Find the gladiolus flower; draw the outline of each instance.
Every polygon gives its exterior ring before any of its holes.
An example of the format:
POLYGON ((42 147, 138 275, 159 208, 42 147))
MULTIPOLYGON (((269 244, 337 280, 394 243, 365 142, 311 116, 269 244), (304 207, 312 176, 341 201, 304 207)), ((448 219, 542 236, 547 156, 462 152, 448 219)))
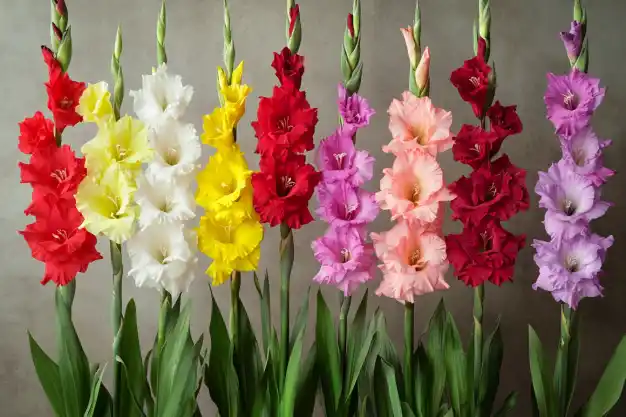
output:
POLYGON ((81 96, 78 105, 77 111, 83 118, 87 122, 102 123, 107 124, 113 117, 113 110, 108 89, 108 84, 105 82, 100 82, 96 84, 89 84, 81 96))
POLYGON ((316 212, 323 220, 335 227, 350 226, 361 226, 371 222, 375 219, 379 211, 379 207, 376 203, 374 194, 364 189, 356 188, 344 182, 338 182, 331 184, 322 184, 318 189, 318 193, 320 205, 316 212))
POLYGON ((160 181, 177 181, 181 183, 189 182, 193 177, 198 167, 198 162, 202 154, 201 146, 193 124, 183 124, 178 121, 171 120, 164 122, 158 130, 150 131, 149 136, 150 145, 153 150, 154 159, 150 163, 146 169, 147 174, 156 178, 160 181))
POLYGON ((33 154, 37 152, 47 152, 56 148, 56 140, 54 130, 54 125, 52 121, 47 119, 39 110, 32 117, 24 119, 19 125, 20 133, 18 147, 21 152, 25 154, 33 154))
POLYGON ((492 69, 485 63, 483 56, 478 55, 464 62, 463 66, 452 72, 450 80, 457 89, 462 99, 472 105, 475 116, 481 118, 489 105, 488 100, 489 92, 492 87, 489 78, 492 69))
POLYGON ((344 181, 356 187, 361 185, 372 178, 373 172, 374 159, 368 152, 356 149, 352 137, 355 131, 351 129, 339 129, 330 136, 321 141, 318 149, 317 160, 317 165, 321 172, 323 181, 329 183, 344 181))
POLYGON ((349 95, 345 87, 340 83, 338 86, 338 104, 339 112, 342 118, 344 125, 348 129, 352 129, 356 130, 369 125, 371 117, 376 113, 369 105, 368 101, 364 98, 356 93, 349 95))
POLYGON ((218 149, 230 147, 234 142, 233 129, 235 125, 235 121, 232 114, 223 108, 215 108, 211 114, 203 116, 203 132, 201 136, 201 140, 208 145, 218 149))
POLYGON ((274 58, 271 65, 275 70, 275 74, 279 81, 280 85, 294 90, 300 89, 303 75, 305 70, 304 65, 304 57, 296 53, 292 53, 288 47, 284 47, 280 53, 274 53, 274 58))
POLYGON ((151 225, 156 224, 174 224, 195 218, 195 202, 190 187, 169 181, 163 181, 149 175, 146 175, 139 178, 137 182, 138 187, 134 197, 140 208, 139 224, 141 229, 145 229, 151 225))

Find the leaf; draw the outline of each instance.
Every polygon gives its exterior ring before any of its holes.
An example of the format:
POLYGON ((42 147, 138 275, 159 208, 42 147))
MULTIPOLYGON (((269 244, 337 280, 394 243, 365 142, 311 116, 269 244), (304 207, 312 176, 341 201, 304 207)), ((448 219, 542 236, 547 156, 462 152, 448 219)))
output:
POLYGON ((113 403, 112 398, 109 392, 105 386, 101 384, 100 386, 100 390, 97 401, 96 406, 94 413, 94 417, 112 417, 112 407, 113 403))
POLYGON ((342 387, 341 372, 339 358, 339 351, 335 337, 335 328, 332 317, 321 291, 318 291, 317 300, 316 343, 317 343, 317 363, 320 369, 325 370, 321 374, 321 379, 323 395, 325 400, 327 413, 333 413, 339 406, 342 387))
POLYGON ((402 404, 402 417, 415 417, 415 415, 411 409, 408 403, 404 402, 402 404))
MULTIPOLYGON (((349 353, 348 366, 349 384, 345 393, 345 399, 349 398, 352 394, 356 386, 364 366, 371 353, 376 333, 376 320, 371 320, 367 328, 367 332, 363 335, 363 329, 366 317, 367 303, 366 301, 362 301, 358 309, 351 327, 348 333, 349 337, 349 353)), ((367 300, 367 290, 362 298, 367 300)))
MULTIPOLYGON (((393 366, 380 357, 376 363, 375 377, 378 382, 379 378, 384 385, 384 389, 379 392, 383 395, 381 403, 385 404, 378 410, 383 412, 378 416, 390 416, 388 417, 402 416, 402 408, 396 379, 396 375, 393 366)), ((377 401, 377 406, 379 402, 377 401)))
POLYGON ((480 415, 485 416, 490 416, 492 412, 496 396, 500 381, 500 372, 503 355, 503 346, 502 337, 500 329, 500 323, 498 322, 494 330, 489 336, 485 342, 483 354, 481 377, 482 380, 479 393, 479 405, 480 415))
POLYGON ((613 407, 619 399, 623 390, 626 379, 626 337, 624 335, 609 362, 595 390, 586 404, 582 409, 582 417, 598 417, 605 416, 613 407))
MULTIPOLYGON (((537 406, 541 417, 551 417, 554 415, 552 410, 554 409, 552 404, 553 396, 551 391, 552 385, 547 370, 542 344, 532 326, 529 326, 529 354, 531 374, 531 378, 537 406)), ((599 417, 597 415, 593 417, 599 417)))
POLYGON ((211 291, 212 303, 212 310, 209 328, 209 332, 211 343, 208 366, 205 367, 205 377, 204 381, 208 388, 210 395, 218 410, 221 417, 237 417, 239 413, 238 407, 239 389, 237 376, 235 368, 233 364, 233 349, 230 340, 225 322, 212 292, 211 291))
POLYGON ((55 416, 60 417, 65 417, 65 407, 64 409, 62 386, 60 382, 59 370, 57 364, 45 353, 34 339, 29 331, 28 333, 29 342, 32 360, 39 380, 42 387, 54 412, 55 416))
POLYGON ((464 415, 462 413, 468 387, 466 385, 466 377, 465 356, 458 331, 451 315, 448 312, 446 331, 446 340, 445 353, 446 373, 448 380, 451 402, 455 415, 464 415))
POLYGON ((240 299, 238 301, 239 307, 238 340, 234 348, 234 357, 233 361, 237 374, 239 385, 239 395, 242 402, 242 412, 247 415, 251 414, 251 410, 255 399, 255 394, 260 376, 260 358, 257 340, 253 330, 246 310, 240 299))
POLYGON ((262 341, 266 359, 268 357, 270 347, 272 330, 271 311, 270 288, 268 274, 266 270, 263 287, 260 306, 261 306, 262 341))
POLYGON ((505 399, 502 406, 500 408, 494 415, 494 417, 504 417, 506 416, 508 412, 512 411, 514 409, 517 402, 517 393, 515 392, 511 392, 505 399))
POLYGON ((432 379, 427 380, 432 382, 430 401, 428 399, 433 411, 438 408, 442 401, 445 388, 446 374, 446 368, 444 355, 446 340, 446 320, 447 314, 443 298, 439 304, 430 320, 428 327, 428 337, 425 351, 429 359, 430 365, 432 369, 432 379))
POLYGON ((303 334, 305 332, 301 331, 296 339, 287 367, 284 385, 280 403, 280 416, 285 417, 292 417, 294 414, 295 403, 299 379, 300 362, 302 354, 303 334))
POLYGON ((133 298, 128 302, 120 329, 119 354, 121 361, 124 365, 125 369, 121 376, 122 386, 120 391, 119 410, 122 415, 130 417, 142 416, 141 412, 146 392, 146 383, 137 325, 136 307, 133 298), (135 404, 135 403, 139 404, 139 410, 135 404))
POLYGON ((437 403, 431 401, 435 387, 433 381, 434 373, 433 368, 435 365, 428 356, 424 345, 420 342, 414 354, 414 361, 415 367, 413 376, 415 391, 415 403, 414 408, 419 416, 430 416, 434 414, 430 410, 437 410, 441 401, 437 403))
POLYGON ((309 303, 310 287, 308 287, 305 295, 303 301, 302 305, 299 310, 296 317, 293 328, 292 327, 289 349, 290 353, 292 351, 295 343, 300 332, 304 330, 306 326, 308 318, 309 307, 309 303))
POLYGON ((98 368, 92 379, 92 383, 91 387, 90 396, 87 408, 84 414, 84 417, 92 417, 95 415, 96 407, 99 397, 101 391, 102 381, 103 376, 106 366, 102 367, 103 368, 98 368))
POLYGON ((316 346, 314 343, 309 350, 308 355, 300 370, 300 375, 298 385, 296 401, 296 408, 298 411, 298 415, 304 417, 309 417, 313 415, 317 393, 319 378, 316 366, 316 362, 317 358, 316 353, 316 346))
POLYGON ((63 398, 65 406, 65 413, 63 417, 82 417, 88 405, 90 393, 90 373, 88 361, 72 322, 70 311, 68 306, 63 299, 63 296, 57 288, 55 295, 55 300, 57 316, 58 333, 60 352, 58 365, 59 371, 60 383, 63 388, 63 398))

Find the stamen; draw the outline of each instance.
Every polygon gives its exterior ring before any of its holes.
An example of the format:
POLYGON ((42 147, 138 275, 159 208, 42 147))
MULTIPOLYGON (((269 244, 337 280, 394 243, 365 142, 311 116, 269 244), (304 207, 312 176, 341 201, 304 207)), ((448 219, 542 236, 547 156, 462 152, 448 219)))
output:
POLYGON ((475 88, 479 87, 480 83, 480 81, 477 77, 473 76, 474 77, 470 77, 469 80, 475 88))
POLYGON ((165 155, 164 161, 169 165, 172 166, 176 165, 179 161, 179 151, 176 149, 171 147, 166 150, 165 155))
POLYGON ((564 94, 563 95, 563 102, 565 107, 569 110, 573 110, 576 108, 577 104, 576 99, 576 95, 570 90, 569 90, 564 94))
POLYGON ((60 183, 65 182, 63 181, 67 180, 68 176, 66 169, 58 169, 53 171, 50 175, 51 177, 55 179, 60 183))
POLYGON ((351 255, 350 251, 346 248, 342 248, 340 252, 342 261, 342 263, 345 263, 351 260, 351 255))
POLYGON ((409 257, 409 265, 413 267, 416 271, 421 271, 426 266, 426 262, 422 259, 422 254, 420 249, 419 248, 412 251, 409 257))
POLYGON ((569 216, 573 215, 575 213, 576 209, 574 202, 566 198, 563 202, 563 210, 566 215, 569 216))
POLYGON ((337 153, 333 154, 334 157, 336 161, 338 168, 342 169, 343 167, 343 161, 345 157, 347 154, 344 152, 340 153, 337 153))
POLYGON ((117 155, 117 159, 119 160, 124 159, 127 155, 127 149, 123 148, 120 144, 116 144, 115 147, 115 148, 117 155))
POLYGON ((481 147, 480 144, 475 144, 473 148, 471 149, 478 153, 482 152, 481 151, 481 147))
POLYGON ((68 109, 72 106, 73 102, 74 101, 67 97, 63 97, 59 102, 60 107, 64 109, 68 109))
POLYGON ((58 229, 56 232, 52 233, 52 237, 59 241, 65 241, 67 240, 69 236, 66 230, 62 229, 58 229))
POLYGON ((565 265, 566 269, 570 272, 576 272, 580 269, 579 261, 576 257, 572 255, 568 255, 565 260, 565 265))
POLYGON ((495 197, 497 193, 497 188, 495 184, 496 183, 492 183, 488 190, 489 194, 493 197, 495 197))
POLYGON ((412 189, 411 196, 410 200, 414 203, 416 204, 418 203, 420 199, 421 189, 420 185, 417 182, 413 187, 412 189))
POLYGON ((278 129, 283 131, 286 132, 290 131, 293 127, 290 123, 290 120, 288 115, 277 121, 277 125, 278 129))
POLYGON ((584 166, 586 161, 584 149, 576 149, 572 151, 572 156, 574 161, 576 165, 580 167, 584 166))
POLYGON ((296 185, 296 184, 291 177, 287 176, 282 176, 284 177, 281 177, 282 184, 285 191, 288 191, 296 185))

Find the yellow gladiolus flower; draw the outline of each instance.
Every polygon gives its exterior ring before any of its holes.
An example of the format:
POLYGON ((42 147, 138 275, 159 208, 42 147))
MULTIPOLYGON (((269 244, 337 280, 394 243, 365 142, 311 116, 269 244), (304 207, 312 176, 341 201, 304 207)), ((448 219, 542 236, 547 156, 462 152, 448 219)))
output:
POLYGON ((230 148, 224 148, 211 157, 207 165, 197 176, 198 188, 196 195, 196 202, 221 220, 228 219, 232 222, 238 222, 245 218, 253 216, 254 211, 252 203, 252 189, 250 180, 252 172, 248 167, 247 163, 237 144, 230 148))
POLYGON ((203 132, 201 136, 202 141, 206 144, 220 149, 232 146, 234 142, 233 130, 235 123, 232 114, 223 108, 217 108, 209 115, 205 115, 203 118, 203 132))
POLYGON ((218 79, 220 99, 222 103, 222 107, 233 115, 235 126, 239 121, 245 112, 245 100, 252 90, 247 84, 241 84, 244 63, 242 61, 234 70, 229 84, 225 71, 220 67, 218 67, 218 79))
POLYGON ((219 285, 228 280, 233 271, 253 271, 257 269, 260 257, 260 244, 263 238, 263 226, 256 220, 248 219, 236 225, 218 220, 214 216, 201 216, 198 232, 198 247, 204 254, 213 259, 212 265, 205 272, 211 277, 213 285, 219 285))
POLYGON ((116 121, 101 125, 95 138, 83 145, 82 151, 86 158, 86 165, 89 175, 95 176, 101 175, 112 165, 118 165, 123 169, 133 173, 140 168, 143 162, 148 162, 153 158, 153 153, 149 145, 147 128, 142 122, 127 115, 116 121))
POLYGON ((113 110, 108 89, 108 84, 105 82, 100 82, 96 84, 89 84, 81 96, 76 110, 83 118, 84 122, 94 122, 100 124, 107 124, 113 117, 113 110))
POLYGON ((133 204, 133 195, 135 187, 124 172, 113 167, 99 179, 88 176, 81 183, 75 196, 77 207, 84 219, 82 226, 95 235, 102 234, 119 244, 127 240, 133 235, 135 228, 135 221, 138 215, 138 207, 133 204))

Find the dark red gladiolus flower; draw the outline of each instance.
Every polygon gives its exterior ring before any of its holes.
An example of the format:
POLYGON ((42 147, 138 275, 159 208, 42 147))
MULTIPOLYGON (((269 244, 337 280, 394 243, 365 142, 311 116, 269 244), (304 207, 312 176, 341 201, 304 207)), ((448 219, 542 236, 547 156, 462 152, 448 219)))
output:
POLYGON ((519 211, 527 209, 529 205, 529 196, 525 181, 526 171, 511 164, 508 156, 504 155, 488 166, 484 166, 471 173, 469 177, 462 177, 450 185, 450 190, 458 196, 450 203, 453 211, 453 219, 460 219, 465 226, 470 225, 476 226, 487 219, 507 220, 519 211))
POLYGON ((498 221, 489 221, 474 227, 466 227, 461 234, 452 234, 445 237, 449 262, 454 266, 456 276, 467 285, 474 287, 489 281, 499 286, 503 283, 512 280, 517 253, 525 246, 525 235, 516 236, 503 229, 498 221))
POLYGON ((290 36, 292 36, 295 27, 296 21, 299 15, 299 5, 297 4, 291 8, 289 12, 290 16, 289 35, 290 36))
POLYGON ((32 117, 24 119, 19 125, 20 133, 18 145, 18 149, 25 154, 33 154, 37 152, 47 152, 56 148, 56 140, 54 132, 54 126, 53 122, 45 117, 42 112, 38 111, 32 117))
POLYGON ((260 218, 261 222, 275 226, 284 222, 292 229, 297 229, 314 220, 308 208, 308 202, 312 196, 315 188, 319 181, 320 175, 312 165, 306 164, 304 156, 291 154, 285 161, 275 161, 271 156, 263 157, 260 164, 261 171, 252 175, 252 184, 254 191, 254 207, 260 218))
POLYGON ((501 137, 502 140, 511 135, 521 133, 523 128, 522 123, 516 111, 517 106, 514 105, 510 106, 502 106, 498 100, 488 109, 487 116, 490 121, 490 129, 501 137))
POLYGON ((480 56, 476 56, 464 62, 463 66, 452 72, 450 79, 453 85, 457 88, 460 95, 463 100, 471 104, 475 115, 479 118, 484 114, 489 91, 489 76, 491 69, 480 56))
POLYGON ((48 281, 52 281, 59 286, 64 286, 71 282, 79 272, 86 272, 89 264, 103 258, 96 248, 97 238, 86 230, 80 227, 83 221, 83 217, 77 209, 73 201, 63 200, 56 201, 53 196, 40 198, 38 211, 48 213, 44 216, 38 216, 33 224, 26 226, 25 230, 19 232, 24 238, 31 249, 33 258, 45 263, 45 272, 41 283, 45 285, 48 281))
POLYGON ((33 198, 37 200, 40 196, 51 194, 59 198, 68 198, 72 199, 79 185, 87 174, 84 158, 77 158, 74 152, 69 145, 63 145, 60 147, 55 147, 48 153, 35 153, 31 158, 29 163, 19 163, 21 174, 21 183, 31 183, 34 190, 33 198))
POLYGON ((284 160, 292 153, 299 154, 313 149, 314 145, 313 140, 316 125, 318 121, 317 109, 311 108, 304 92, 282 87, 274 87, 272 97, 261 97, 257 113, 257 121, 252 123, 258 142, 256 152, 264 156, 272 156, 276 159, 284 160))
POLYGON ((46 46, 41 46, 42 54, 44 61, 47 66, 50 75, 56 71, 61 71, 61 67, 60 64, 56 58, 53 51, 46 46))
POLYGON ((353 21, 354 18, 352 13, 349 13, 347 19, 347 27, 351 38, 355 38, 354 20, 353 21))
POLYGON ((477 169, 488 163, 495 154, 499 151, 503 139, 495 133, 486 131, 476 126, 464 124, 458 133, 454 138, 454 143, 452 148, 454 160, 471 166, 472 168, 477 169))
POLYGON ((274 58, 271 65, 275 70, 276 77, 279 79, 281 86, 292 88, 296 90, 300 89, 302 79, 304 72, 304 57, 298 54, 293 54, 288 47, 284 47, 280 53, 274 53, 274 58))

